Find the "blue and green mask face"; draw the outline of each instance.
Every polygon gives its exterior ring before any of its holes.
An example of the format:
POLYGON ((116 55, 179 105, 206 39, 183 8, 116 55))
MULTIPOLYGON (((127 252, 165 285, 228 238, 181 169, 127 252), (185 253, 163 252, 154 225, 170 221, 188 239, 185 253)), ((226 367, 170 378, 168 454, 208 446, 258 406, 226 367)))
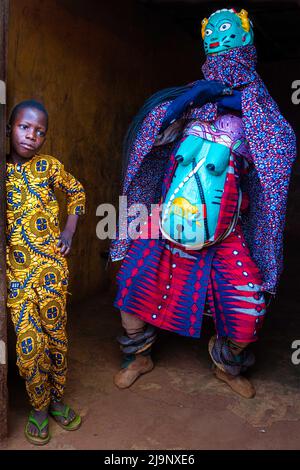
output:
POLYGON ((253 32, 251 23, 248 17, 248 13, 246 10, 242 10, 238 13, 233 10, 219 10, 214 13, 207 19, 205 18, 202 22, 202 37, 204 41, 204 47, 206 55, 223 53, 230 49, 253 44, 253 32))

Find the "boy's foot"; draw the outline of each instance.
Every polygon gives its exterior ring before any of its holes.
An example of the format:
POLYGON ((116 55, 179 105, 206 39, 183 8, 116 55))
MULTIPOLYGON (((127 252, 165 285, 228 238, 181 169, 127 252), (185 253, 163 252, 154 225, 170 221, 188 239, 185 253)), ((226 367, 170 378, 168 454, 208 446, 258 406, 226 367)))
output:
POLYGON ((49 413, 57 423, 65 430, 72 431, 76 430, 80 427, 81 423, 81 419, 80 415, 77 415, 73 409, 66 405, 62 402, 51 402, 49 409, 49 413))
POLYGON ((48 408, 40 411, 33 409, 30 413, 24 431, 26 437, 29 442, 36 445, 44 445, 49 442, 51 437, 49 431, 48 408))
POLYGON ((133 361, 126 367, 122 368, 114 377, 114 382, 117 387, 122 389, 130 387, 140 375, 144 374, 151 371, 153 369, 154 365, 150 355, 142 356, 144 355, 137 355, 133 361))

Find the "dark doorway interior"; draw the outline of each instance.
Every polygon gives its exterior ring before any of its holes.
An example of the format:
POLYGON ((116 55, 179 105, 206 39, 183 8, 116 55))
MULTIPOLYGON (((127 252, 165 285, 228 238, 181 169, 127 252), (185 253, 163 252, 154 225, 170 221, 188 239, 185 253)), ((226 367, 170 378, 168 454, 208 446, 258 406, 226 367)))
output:
MULTIPOLYGON (((207 350, 207 341, 214 328, 207 317, 202 341, 189 340, 162 331, 155 353, 156 367, 152 373, 139 380, 131 389, 121 392, 114 387, 112 377, 119 367, 120 356, 115 338, 120 331, 118 312, 111 306, 115 290, 114 278, 118 265, 105 270, 108 242, 98 240, 95 231, 97 206, 104 202, 117 203, 119 192, 122 138, 131 119, 147 96, 160 88, 190 82, 201 77, 201 65, 204 59, 200 41, 200 20, 215 9, 227 7, 227 2, 213 2, 127 1, 102 2, 77 0, 39 1, 11 0, 9 32, 8 79, 8 107, 28 97, 44 100, 50 115, 50 134, 45 152, 59 157, 64 163, 83 183, 87 191, 88 213, 79 229, 70 260, 72 298, 69 306, 70 366, 67 399, 80 410, 84 418, 84 425, 78 433, 66 433, 53 426, 53 437, 48 449, 156 449, 209 448, 213 449, 296 448, 299 431, 299 369, 291 361, 291 343, 299 337, 299 283, 297 237, 299 232, 300 174, 299 164, 295 165, 290 194, 286 235, 286 262, 280 290, 270 309, 260 341, 256 346, 257 364, 251 374, 259 392, 254 400, 245 401, 236 397, 223 385, 216 383, 211 373, 207 350)), ((234 6, 248 9, 255 26, 260 61, 259 70, 270 91, 295 130, 299 121, 299 109, 291 100, 291 84, 297 77, 299 65, 299 35, 297 27, 300 9, 296 2, 231 2, 234 6), (285 43, 281 42, 284 23, 285 43)), ((14 334, 10 325, 9 346, 9 386, 10 396, 9 437, 1 446, 12 449, 30 447, 23 439, 23 427, 28 411, 24 386, 15 367, 14 334)))

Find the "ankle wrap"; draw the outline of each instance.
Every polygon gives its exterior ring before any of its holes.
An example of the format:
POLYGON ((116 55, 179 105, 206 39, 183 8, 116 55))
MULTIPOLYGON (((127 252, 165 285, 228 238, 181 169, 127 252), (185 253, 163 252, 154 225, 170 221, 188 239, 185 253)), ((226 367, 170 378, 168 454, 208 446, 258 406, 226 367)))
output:
POLYGON ((236 376, 245 371, 251 366, 255 363, 255 359, 254 355, 251 351, 244 349, 239 355, 235 355, 230 348, 230 343, 227 337, 216 338, 216 340, 211 353, 215 362, 223 366, 226 371, 232 375, 236 376))
POLYGON ((128 337, 127 335, 119 336, 117 339, 120 345, 121 350, 125 354, 140 354, 145 352, 149 350, 156 339, 156 329, 152 325, 148 325, 145 330, 137 335, 133 338, 128 337))

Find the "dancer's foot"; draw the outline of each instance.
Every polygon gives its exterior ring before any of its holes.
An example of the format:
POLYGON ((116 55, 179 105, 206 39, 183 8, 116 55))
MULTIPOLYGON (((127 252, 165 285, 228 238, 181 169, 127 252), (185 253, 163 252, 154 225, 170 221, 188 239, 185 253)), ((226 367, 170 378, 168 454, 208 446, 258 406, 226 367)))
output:
POLYGON ((256 392, 254 387, 249 380, 240 373, 245 371, 250 366, 254 364, 254 358, 253 354, 243 351, 237 355, 232 352, 227 343, 226 338, 216 339, 218 337, 214 336, 210 339, 208 347, 209 353, 214 364, 214 372, 216 377, 220 380, 228 384, 231 388, 234 391, 245 398, 253 398, 256 392))
POLYGON ((49 413, 60 426, 66 430, 72 431, 78 429, 81 424, 81 417, 75 413, 76 412, 67 405, 60 401, 60 402, 53 401, 50 405, 49 413))
POLYGON ((141 375, 151 371, 153 369, 154 365, 150 355, 143 356, 139 354, 135 356, 131 362, 126 366, 121 369, 114 377, 114 382, 117 387, 122 389, 130 387, 136 380, 141 375))
POLYGON ((220 338, 214 336, 210 338, 208 346, 208 350, 212 360, 215 365, 224 372, 234 376, 237 376, 244 372, 255 363, 255 358, 252 352, 243 348, 239 354, 234 353, 229 346, 228 339, 224 337, 220 338))
POLYGON ((214 373, 217 378, 222 381, 228 384, 232 390, 241 396, 248 399, 255 397, 256 391, 252 383, 248 379, 241 375, 234 376, 230 374, 223 371, 216 366, 214 366, 214 373))
POLYGON ((49 433, 48 407, 42 410, 38 410, 32 409, 29 415, 27 423, 24 430, 26 438, 31 443, 37 445, 43 445, 48 443, 51 437, 49 433))

